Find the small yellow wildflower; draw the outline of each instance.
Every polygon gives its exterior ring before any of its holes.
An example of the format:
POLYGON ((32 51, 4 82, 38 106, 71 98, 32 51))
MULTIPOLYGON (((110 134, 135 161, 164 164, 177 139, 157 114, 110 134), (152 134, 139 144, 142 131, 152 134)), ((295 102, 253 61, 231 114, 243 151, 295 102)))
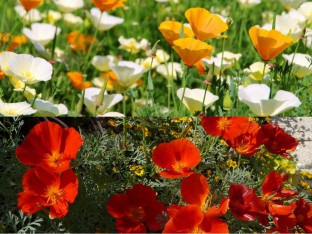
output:
POLYGON ((270 123, 270 117, 268 116, 266 117, 265 118, 266 122, 269 123, 270 123))
POLYGON ((131 165, 130 167, 130 171, 132 171, 135 175, 140 176, 142 176, 144 174, 144 170, 142 166, 138 165, 131 165))
POLYGON ((226 163, 229 167, 236 168, 237 166, 237 165, 236 161, 231 160, 233 159, 228 159, 226 162, 226 163))
POLYGON ((188 122, 186 123, 192 122, 192 118, 188 117, 183 117, 180 119, 184 122, 188 122))
POLYGON ((228 145, 222 138, 220 141, 220 145, 228 146, 228 145))
POLYGON ((211 170, 207 170, 206 175, 207 173, 207 177, 211 177, 212 173, 212 171, 211 170))
POLYGON ((255 121, 257 120, 253 117, 249 117, 248 120, 248 121, 252 122, 250 121, 255 121))
POLYGON ((301 182, 300 180, 300 185, 305 189, 307 190, 310 189, 310 186, 308 182, 303 180, 301 182))
POLYGON ((116 125, 116 120, 112 119, 109 119, 108 122, 111 126, 115 127, 116 125))
POLYGON ((162 171, 161 167, 157 166, 155 166, 155 173, 158 173, 162 171))
POLYGON ((218 182, 220 181, 220 178, 217 174, 214 178, 215 181, 218 182))
POLYGON ((312 179, 312 173, 311 173, 307 171, 301 171, 301 174, 307 178, 310 179, 312 179))
POLYGON ((117 167, 113 167, 112 171, 115 173, 117 172, 117 167))

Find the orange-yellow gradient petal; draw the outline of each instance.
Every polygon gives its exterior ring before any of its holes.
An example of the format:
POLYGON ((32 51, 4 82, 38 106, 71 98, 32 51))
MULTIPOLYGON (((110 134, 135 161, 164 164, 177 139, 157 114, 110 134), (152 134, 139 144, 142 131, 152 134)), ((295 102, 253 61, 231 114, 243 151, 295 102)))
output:
POLYGON ((262 59, 264 61, 268 61, 276 57, 283 51, 288 47, 294 43, 293 39, 291 37, 283 35, 282 33, 276 30, 269 30, 262 29, 256 26, 255 26, 251 28, 250 27, 249 34, 254 45, 258 53, 262 59))
POLYGON ((208 56, 212 53, 213 49, 213 47, 204 42, 197 40, 193 38, 182 38, 177 40, 176 40, 172 43, 174 44, 172 47, 178 54, 182 60, 186 65, 190 67, 192 66, 203 58, 204 58, 208 56))
POLYGON ((189 22, 194 33, 196 38, 200 40, 206 40, 208 39, 220 37, 220 33, 224 32, 228 29, 228 25, 218 16, 214 14, 212 14, 207 10, 203 8, 189 8, 185 13, 185 15, 189 22))
POLYGON ((28 11, 32 9, 37 7, 42 1, 43 3, 43 0, 20 0, 21 5, 23 6, 26 11, 28 11))
POLYGON ((183 26, 184 36, 184 38, 193 37, 194 35, 193 31, 190 28, 183 25, 182 25, 182 23, 174 21, 165 21, 161 23, 158 28, 161 33, 167 42, 172 46, 174 41, 180 38, 180 35, 182 27, 183 26))
POLYGON ((79 72, 68 72, 67 75, 70 79, 74 88, 79 90, 83 90, 87 88, 92 87, 92 83, 88 81, 83 82, 83 77, 81 73, 79 72))

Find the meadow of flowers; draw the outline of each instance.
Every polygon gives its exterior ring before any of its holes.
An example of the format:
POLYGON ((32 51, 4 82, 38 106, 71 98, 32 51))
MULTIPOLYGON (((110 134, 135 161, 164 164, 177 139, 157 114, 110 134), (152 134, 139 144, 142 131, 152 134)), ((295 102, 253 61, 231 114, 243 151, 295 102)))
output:
POLYGON ((299 170, 298 162, 293 153, 298 149, 298 140, 271 120, 271 116, 284 117, 312 116, 312 2, 304 0, 232 0, 9 0, 0 3, 0 233, 198 233, 312 233, 312 172, 299 170))
POLYGON ((4 116, 132 116, 145 117, 150 116, 161 117, 192 116, 201 113, 211 116, 308 116, 312 115, 311 96, 311 44, 312 6, 311 2, 302 0, 273 1, 269 0, 206 1, 174 0, 163 1, 149 0, 110 1, 90 0, 39 0, 35 1, 23 0, 19 1, 1 1, 0 48, 1 89, 0 96, 0 114, 4 116))

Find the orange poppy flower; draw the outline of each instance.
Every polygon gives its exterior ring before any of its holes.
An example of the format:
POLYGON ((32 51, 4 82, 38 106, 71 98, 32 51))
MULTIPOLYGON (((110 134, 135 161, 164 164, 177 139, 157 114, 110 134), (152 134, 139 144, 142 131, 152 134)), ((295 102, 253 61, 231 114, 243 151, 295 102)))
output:
POLYGON ((100 10, 103 11, 107 11, 121 7, 124 7, 124 2, 127 0, 92 0, 93 4, 100 10))
POLYGON ((83 142, 83 141, 79 133, 73 128, 63 128, 57 124, 49 121, 45 121, 36 125, 35 127, 31 129, 23 142, 17 147, 16 151, 16 155, 19 161, 23 164, 33 166, 42 167, 51 172, 59 173, 63 171, 68 169, 70 164, 70 160, 76 158, 76 155, 83 142))
POLYGON ((118 81, 116 76, 114 72, 113 71, 109 71, 109 72, 99 74, 101 75, 99 76, 104 78, 104 79, 108 78, 108 81, 106 86, 106 90, 110 91, 113 90, 117 90, 119 87, 118 81))
POLYGON ((37 7, 42 1, 43 3, 43 0, 20 0, 21 5, 23 6, 26 11, 28 11, 32 9, 37 7))
POLYGON ((183 26, 184 36, 184 38, 190 38, 194 36, 194 34, 192 30, 188 27, 183 25, 182 24, 182 23, 174 21, 165 21, 161 23, 158 28, 161 33, 167 42, 172 46, 174 41, 180 38, 180 35, 182 27, 183 26))
POLYGON ((189 8, 185 13, 185 15, 188 20, 195 35, 196 39, 203 40, 214 38, 227 37, 225 36, 220 36, 220 34, 228 29, 228 25, 218 16, 214 14, 212 14, 207 10, 203 8, 189 8))
POLYGON ((2 79, 6 76, 4 72, 0 69, 0 79, 2 79))
POLYGON ((181 38, 179 39, 174 41, 173 44, 172 48, 176 51, 182 60, 186 65, 190 67, 194 65, 194 64, 212 53, 213 49, 213 47, 204 42, 197 40, 193 38, 181 38))
POLYGON ((249 28, 249 34, 254 45, 258 53, 262 59, 264 61, 268 61, 278 56, 281 52, 294 43, 293 39, 292 38, 288 36, 284 36, 282 33, 277 30, 269 30, 262 29, 256 26, 249 28))
POLYGON ((12 51, 17 47, 22 44, 25 44, 27 42, 27 38, 23 35, 13 36, 10 35, 10 33, 3 33, 5 34, 0 33, 0 46, 2 46, 2 41, 4 44, 9 43, 11 44, 8 44, 8 51, 12 51))
POLYGON ((67 35, 67 41, 74 52, 75 51, 86 51, 90 49, 91 43, 97 43, 97 41, 94 37, 90 36, 87 36, 77 30, 75 30, 67 35))
POLYGON ((38 211, 43 207, 46 208, 50 207, 49 212, 50 218, 64 218, 68 211, 68 202, 73 203, 78 193, 78 180, 73 170, 68 169, 60 174, 54 173, 47 171, 39 167, 35 168, 31 168, 27 170, 22 179, 22 185, 24 191, 18 194, 18 209, 23 211, 26 214, 32 214, 38 211))
POLYGON ((178 178, 187 176, 192 175, 194 171, 188 168, 195 168, 201 160, 200 152, 198 148, 190 141, 186 139, 177 139, 167 143, 162 143, 157 146, 153 152, 152 157, 153 162, 158 166, 165 169, 165 170, 159 173, 162 177, 167 178, 178 178))
POLYGON ((92 83, 88 81, 83 82, 83 77, 82 73, 78 72, 68 72, 67 75, 70 79, 74 88, 79 90, 83 90, 87 88, 92 87, 92 83))
POLYGON ((160 230, 164 222, 157 219, 164 212, 167 210, 164 204, 158 201, 157 202, 156 193, 150 186, 148 186, 141 184, 135 184, 132 189, 127 189, 125 194, 118 193, 112 196, 109 200, 107 204, 107 212, 117 219, 115 226, 118 232, 123 233, 147 233, 147 226, 150 231, 154 232, 160 230))
POLYGON ((189 204, 185 206, 172 205, 168 207, 168 214, 170 218, 163 231, 163 233, 174 233, 178 232, 189 233, 228 233, 228 226, 226 222, 218 218, 217 217, 226 213, 228 208, 228 199, 223 197, 218 208, 216 206, 206 207, 210 202, 209 200, 205 205, 207 199, 210 192, 206 177, 201 174, 192 174, 182 180, 181 185, 181 191, 182 199, 189 204))

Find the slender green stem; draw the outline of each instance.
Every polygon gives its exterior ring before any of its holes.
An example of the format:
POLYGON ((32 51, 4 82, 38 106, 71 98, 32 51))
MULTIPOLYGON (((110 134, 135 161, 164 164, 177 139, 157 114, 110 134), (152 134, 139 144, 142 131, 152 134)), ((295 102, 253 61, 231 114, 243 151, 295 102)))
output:
POLYGON ((245 17, 246 19, 245 14, 246 11, 245 8, 243 8, 242 17, 241 26, 240 24, 239 38, 238 47, 238 51, 241 51, 242 40, 244 27, 245 27, 245 17))
POLYGON ((267 64, 267 60, 266 62, 265 60, 264 65, 262 73, 262 77, 260 82, 261 84, 263 80, 265 75, 265 69, 267 64))
POLYGON ((185 70, 184 70, 182 79, 183 87, 183 91, 182 95, 181 100, 178 111, 180 115, 181 106, 182 106, 185 93, 186 87, 187 81, 186 83, 187 74, 189 70, 189 67, 187 66, 185 66, 185 70))

